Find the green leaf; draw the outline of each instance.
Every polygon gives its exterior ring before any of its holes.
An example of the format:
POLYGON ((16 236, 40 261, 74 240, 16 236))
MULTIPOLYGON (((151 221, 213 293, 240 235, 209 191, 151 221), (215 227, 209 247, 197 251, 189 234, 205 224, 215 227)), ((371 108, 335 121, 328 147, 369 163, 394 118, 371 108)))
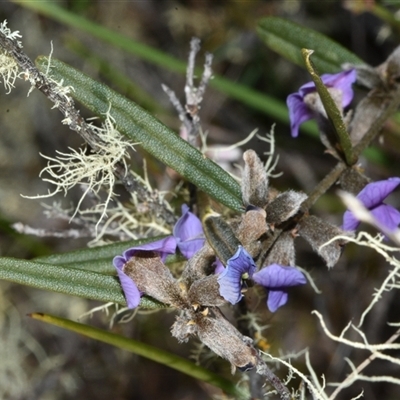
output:
POLYGON ((85 45, 72 33, 65 37, 65 44, 68 49, 72 51, 78 56, 85 60, 85 62, 93 66, 99 72, 100 76, 106 79, 114 88, 127 97, 134 100, 144 108, 154 114, 161 115, 167 114, 166 107, 163 107, 157 98, 150 96, 145 90, 141 88, 139 84, 130 79, 126 74, 115 68, 112 62, 108 61, 104 56, 104 52, 101 56, 90 47, 85 45))
MULTIPOLYGON (((70 93, 74 98, 98 115, 104 117, 111 105, 110 113, 114 119, 118 130, 134 142, 139 142, 142 147, 155 157, 176 171, 210 196, 228 207, 237 211, 243 210, 239 184, 224 170, 192 146, 182 139, 174 132, 139 106, 111 89, 105 85, 98 82, 60 61, 51 59, 51 77, 57 81, 63 80, 64 86, 70 86, 75 89, 70 93)), ((38 57, 37 62, 38 67, 44 74, 47 70, 48 57, 38 57)))
MULTIPOLYGON (((166 235, 148 238, 115 243, 105 245, 92 248, 86 248, 59 254, 55 254, 36 258, 33 261, 37 262, 55 265, 62 265, 70 268, 81 269, 89 271, 97 272, 101 274, 112 275, 116 275, 115 269, 112 264, 112 260, 116 255, 120 255, 126 250, 132 247, 156 241, 165 238, 166 235)), ((184 261, 185 259, 181 256, 176 254, 167 256, 165 263, 168 264, 184 261)))
POLYGON ((312 80, 321 99, 322 103, 330 121, 331 121, 337 136, 337 138, 340 148, 343 152, 346 163, 351 166, 358 160, 353 154, 352 144, 341 112, 338 108, 328 89, 326 87, 317 72, 316 72, 310 59, 311 54, 313 54, 313 50, 302 49, 302 53, 306 67, 311 76, 312 80))
POLYGON ((278 17, 267 17, 262 19, 258 22, 257 31, 259 35, 268 47, 294 63, 304 68, 305 67, 301 52, 302 48, 314 50, 313 57, 313 61, 318 70, 322 73, 332 73, 340 71, 342 63, 350 63, 358 65, 366 63, 353 53, 324 35, 315 31, 292 22, 278 17))
MULTIPOLYGON (((161 51, 136 41, 102 26, 94 22, 73 13, 51 2, 42 1, 40 2, 28 2, 20 0, 13 0, 14 2, 73 28, 78 29, 90 34, 106 43, 108 43, 155 65, 158 65, 166 69, 183 74, 186 72, 186 63, 171 56, 161 51)), ((288 111, 285 103, 265 94, 258 92, 246 86, 236 82, 233 82, 217 75, 213 75, 213 79, 208 84, 230 97, 238 100, 245 104, 270 116, 274 119, 285 123, 289 123, 288 111)), ((318 133, 315 125, 307 123, 300 128, 305 132, 317 137, 318 133)))
POLYGON ((18 259, 2 257, 0 260, 0 278, 9 281, 33 287, 71 295, 107 302, 113 302, 121 304, 126 304, 119 282, 115 277, 104 275, 98 273, 36 262, 18 259))
MULTIPOLYGON (((0 260, 0 279, 32 287, 104 302, 114 302, 126 306, 126 302, 118 279, 115 277, 85 270, 18 259, 2 257, 0 260)), ((164 308, 166 306, 148 297, 142 297, 140 306, 147 308, 164 308)))
POLYGON ((205 382, 221 389, 227 394, 239 399, 245 398, 242 392, 234 383, 218 375, 183 358, 141 342, 93 327, 79 323, 55 316, 39 313, 34 313, 29 315, 35 319, 81 334, 85 336, 111 345, 149 359, 179 371, 194 378, 205 382))
POLYGON ((78 263, 80 262, 91 261, 98 259, 112 259, 113 256, 120 255, 124 251, 131 247, 149 243, 165 238, 167 235, 158 236, 149 238, 113 243, 95 247, 76 250, 65 253, 50 255, 36 258, 35 261, 57 264, 78 263))

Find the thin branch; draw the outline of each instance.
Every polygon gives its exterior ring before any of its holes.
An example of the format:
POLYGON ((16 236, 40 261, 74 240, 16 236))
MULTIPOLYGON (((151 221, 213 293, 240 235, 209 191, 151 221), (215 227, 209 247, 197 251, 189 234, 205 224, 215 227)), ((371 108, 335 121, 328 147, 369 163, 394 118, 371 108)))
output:
MULTIPOLYGON (((67 124, 70 129, 78 133, 92 149, 96 153, 103 154, 107 147, 107 143, 99 137, 98 128, 89 123, 80 115, 80 111, 75 108, 75 103, 69 93, 72 88, 66 88, 62 86, 62 83, 56 82, 44 74, 39 71, 29 57, 23 52, 21 44, 15 36, 6 35, 5 31, 0 29, 0 45, 15 61, 23 72, 24 80, 29 80, 30 84, 42 92, 54 105, 64 116, 63 123, 67 124)), ((149 193, 128 169, 123 159, 116 162, 114 166, 114 174, 123 184, 128 192, 134 192, 138 197, 139 201, 149 203, 149 208, 153 210, 157 216, 162 218, 169 224, 176 222, 176 218, 172 212, 163 201, 160 201, 157 193, 149 193)))
MULTIPOLYGON (((382 376, 376 377, 367 377, 359 373, 364 369, 377 357, 379 353, 373 353, 366 359, 342 382, 339 385, 331 395, 328 400, 332 400, 336 398, 340 391, 349 386, 356 380, 360 380, 371 381, 375 382, 378 381, 382 381, 400 384, 400 380, 396 379, 397 382, 393 382, 388 378, 394 379, 396 378, 382 376)), ((400 329, 399 329, 384 343, 386 344, 390 344, 394 342, 400 335, 400 329)))

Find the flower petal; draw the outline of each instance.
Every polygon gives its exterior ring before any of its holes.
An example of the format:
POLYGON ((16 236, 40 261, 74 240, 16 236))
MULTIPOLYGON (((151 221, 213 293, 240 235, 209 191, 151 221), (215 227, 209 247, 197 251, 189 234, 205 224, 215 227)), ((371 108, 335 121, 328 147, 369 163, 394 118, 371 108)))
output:
POLYGON ((123 254, 126 263, 129 259, 133 257, 137 251, 143 251, 158 252, 163 262, 167 256, 167 255, 175 253, 177 244, 176 240, 173 236, 168 236, 168 237, 152 242, 136 246, 126 250, 123 254))
POLYGON ((268 295, 267 306, 268 308, 271 312, 275 312, 278 308, 286 304, 288 299, 288 293, 284 291, 280 290, 270 290, 268 295))
POLYGON ((121 256, 115 256, 113 262, 114 266, 116 269, 123 291, 127 302, 128 308, 136 308, 140 302, 141 294, 133 280, 124 273, 122 269, 125 263, 125 259, 121 256))
POLYGON ((221 296, 226 300, 232 304, 235 304, 240 301, 243 296, 241 292, 242 286, 243 274, 248 274, 250 278, 255 271, 256 267, 252 258, 242 246, 239 246, 237 251, 228 261, 225 269, 218 277, 218 282, 220 287, 219 291, 221 296))
POLYGON ((343 218, 343 223, 341 228, 345 231, 355 231, 358 227, 360 224, 359 220, 357 219, 351 211, 348 210, 344 213, 343 218))
POLYGON ((225 269, 224 265, 222 263, 219 259, 220 258, 216 258, 215 263, 214 261, 213 266, 215 266, 214 274, 218 274, 222 273, 225 269))
POLYGON ((257 283, 269 289, 275 289, 288 287, 295 286, 306 283, 306 279, 300 270, 294 267, 284 266, 277 264, 272 264, 259 271, 253 275, 253 280, 257 283))
POLYGON ((271 312, 275 312, 280 307, 286 303, 289 295, 286 293, 285 288, 306 283, 306 279, 300 271, 294 267, 284 266, 277 264, 271 264, 253 275, 253 280, 264 287, 269 290, 267 305, 271 312))
POLYGON ((126 262, 126 259, 122 256, 115 256, 113 260, 113 264, 116 269, 122 271, 123 267, 126 262))
POLYGON ((370 183, 365 186, 356 197, 364 204, 366 208, 371 209, 375 207, 381 203, 389 194, 395 190, 400 183, 400 178, 395 177, 380 181, 370 183))
MULTIPOLYGON (((297 137, 298 135, 299 126, 304 122, 314 117, 313 113, 309 108, 304 101, 305 96, 316 91, 315 84, 311 81, 301 86, 298 92, 288 96, 287 101, 287 105, 289 109, 289 115, 291 123, 291 133, 292 137, 297 137)), ((340 91, 342 102, 342 108, 347 107, 353 99, 354 94, 352 86, 356 79, 356 69, 351 69, 346 71, 343 71, 337 74, 325 74, 321 76, 322 82, 329 88, 334 88, 340 91)))
POLYGON ((176 240, 172 235, 157 241, 135 246, 126 250, 123 255, 114 257, 113 264, 116 269, 129 308, 134 308, 138 306, 140 302, 141 293, 132 279, 124 273, 123 269, 125 265, 137 252, 141 251, 158 252, 162 261, 164 261, 168 254, 173 254, 176 249, 176 240))
POLYGON ((184 203, 182 206, 182 216, 178 220, 174 227, 173 232, 174 237, 181 241, 185 241, 197 238, 201 235, 203 235, 203 230, 202 225, 200 219, 196 215, 189 211, 189 207, 184 203))
POLYGON ((299 132, 299 127, 302 123, 307 121, 313 118, 313 113, 304 102, 302 96, 296 93, 289 95, 286 102, 289 110, 289 115, 291 126, 291 137, 297 137, 299 132))
POLYGON ((379 223, 391 231, 397 229, 400 223, 400 212, 396 209, 390 205, 382 204, 371 210, 371 212, 379 223))
POLYGON ((205 242, 205 238, 196 238, 198 239, 194 239, 183 242, 178 242, 177 245, 180 251, 184 256, 187 259, 189 259, 203 247, 205 242))
POLYGON ((357 77, 357 73, 355 69, 351 69, 335 74, 325 74, 320 77, 326 87, 332 87, 338 89, 342 92, 342 107, 344 108, 348 106, 351 102, 354 96, 354 92, 352 86, 352 84, 356 81, 357 77))
POLYGON ((174 227, 173 231, 173 235, 177 241, 177 245, 182 254, 188 259, 189 259, 199 250, 203 247, 205 241, 204 234, 201 222, 199 218, 191 212, 189 211, 189 207, 183 203, 182 208, 182 215, 177 222, 174 227))

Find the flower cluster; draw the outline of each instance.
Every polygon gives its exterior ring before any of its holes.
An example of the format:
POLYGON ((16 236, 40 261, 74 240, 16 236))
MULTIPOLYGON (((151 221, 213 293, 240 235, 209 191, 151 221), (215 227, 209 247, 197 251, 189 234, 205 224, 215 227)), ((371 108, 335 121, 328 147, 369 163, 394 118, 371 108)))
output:
MULTIPOLYGON (((272 313, 286 303, 288 298, 288 288, 307 283, 304 275, 296 268, 295 259, 294 238, 299 235, 305 238, 327 263, 328 267, 333 267, 340 255, 342 242, 336 242, 320 250, 321 245, 333 237, 343 233, 342 230, 313 216, 304 216, 299 222, 293 221, 307 195, 290 190, 280 193, 270 187, 264 166, 254 151, 249 150, 244 153, 245 166, 242 181, 242 197, 247 210, 241 217, 240 224, 231 225, 224 223, 229 232, 220 233, 221 240, 216 239, 214 234, 210 235, 207 228, 205 233, 201 222, 189 209, 185 204, 182 208, 182 215, 174 227, 172 236, 126 250, 123 255, 114 258, 114 263, 130 308, 138 307, 143 293, 161 301, 172 296, 164 294, 169 281, 175 287, 175 280, 170 273, 153 276, 151 281, 149 269, 141 271, 140 279, 132 275, 133 259, 138 264, 164 264, 167 255, 175 253, 178 248, 188 261, 182 275, 180 291, 187 293, 191 291, 191 296, 198 299, 198 293, 194 295, 194 289, 202 279, 207 278, 214 291, 209 292, 210 301, 204 298, 197 305, 219 306, 225 302, 235 304, 241 300, 247 281, 263 286, 268 292, 267 306, 272 313), (228 250, 220 251, 220 242, 224 245, 228 240, 228 250)), ((176 301, 176 297, 185 297, 186 293, 173 296, 176 303, 166 302, 179 308, 185 301, 176 301)))
POLYGON ((329 267, 335 264, 340 255, 342 242, 338 241, 320 249, 321 245, 333 237, 344 233, 341 229, 312 216, 304 216, 299 219, 295 218, 307 196, 303 193, 290 190, 280 193, 270 186, 264 165, 253 150, 248 150, 243 155, 245 166, 242 178, 242 199, 247 211, 232 221, 227 221, 221 216, 213 212, 205 213, 201 222, 184 204, 181 217, 174 226, 172 235, 157 241, 139 245, 125 251, 122 256, 114 257, 114 264, 127 300, 128 308, 138 307, 142 295, 149 296, 180 311, 170 332, 180 341, 187 341, 190 336, 197 335, 202 342, 216 353, 230 362, 232 366, 245 370, 257 365, 257 353, 252 344, 252 340, 243 335, 225 319, 219 308, 228 303, 235 304, 239 302, 248 286, 260 285, 268 291, 267 306, 272 313, 287 303, 289 287, 306 284, 306 278, 296 266, 294 240, 297 235, 303 236, 323 258, 329 267), (167 255, 175 253, 177 248, 187 260, 179 282, 165 264, 167 255))
MULTIPOLYGON (((226 269, 218 259, 217 266, 214 271, 216 273, 219 286, 219 293, 224 299, 232 304, 236 304, 243 297, 242 290, 245 280, 252 280, 269 291, 269 295, 267 305, 270 311, 274 312, 288 301, 286 288, 306 283, 304 276, 300 271, 293 267, 272 264, 255 273, 257 268, 253 259, 243 247, 239 246, 237 251, 227 262, 226 269)), ((129 309, 139 306, 141 296, 145 293, 139 290, 136 284, 126 273, 124 268, 131 259, 138 256, 152 258, 155 254, 163 263, 169 254, 175 254, 177 246, 186 259, 191 259, 204 245, 205 239, 201 221, 191 212, 187 206, 183 204, 181 217, 177 222, 173 230, 173 235, 156 241, 136 246, 125 251, 122 256, 116 256, 113 261, 123 289, 129 309)))
POLYGON ((171 332, 180 342, 185 341, 192 335, 197 335, 203 343, 213 350, 216 354, 228 360, 232 366, 245 370, 252 368, 257 364, 257 352, 253 347, 251 339, 243 335, 224 318, 218 307, 227 302, 219 294, 218 274, 210 273, 210 265, 214 265, 215 257, 211 248, 205 241, 201 221, 183 205, 183 214, 176 224, 173 230, 173 235, 157 241, 145 244, 126 250, 123 255, 114 258, 114 264, 127 300, 128 307, 133 308, 139 305, 140 297, 145 294, 163 303, 178 309, 180 313, 172 327, 171 332), (164 262, 168 254, 174 253, 177 247, 188 260, 180 282, 175 279, 164 262))
MULTIPOLYGON (((369 183, 358 193, 357 197, 362 203, 371 213, 378 223, 385 229, 392 231, 398 227, 400 223, 400 212, 393 207, 384 203, 385 198, 391 194, 397 187, 400 183, 400 178, 393 177, 385 180, 369 183)), ((299 127, 302 123, 319 115, 326 117, 326 113, 319 101, 315 86, 314 82, 308 82, 300 87, 299 91, 288 96, 287 102, 291 124, 291 134, 293 138, 298 136, 299 127)), ((335 74, 326 74, 321 76, 321 80, 325 85, 342 110, 350 104, 354 96, 352 85, 355 81, 357 77, 357 73, 355 69, 351 69, 335 74)), ((342 228, 346 231, 355 231, 361 223, 349 209, 344 215, 342 228)))

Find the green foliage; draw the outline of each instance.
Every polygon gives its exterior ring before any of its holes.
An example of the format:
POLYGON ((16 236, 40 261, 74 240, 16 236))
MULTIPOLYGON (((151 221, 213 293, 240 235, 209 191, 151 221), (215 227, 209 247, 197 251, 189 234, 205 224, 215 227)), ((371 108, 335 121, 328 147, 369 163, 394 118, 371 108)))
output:
POLYGON ((194 363, 175 355, 141 342, 108 332, 103 330, 55 316, 38 313, 34 313, 29 316, 35 319, 75 332, 96 340, 106 343, 149 359, 170 367, 194 378, 201 380, 221 389, 227 394, 235 396, 239 400, 244 398, 242 391, 232 382, 202 367, 195 365, 194 363))
POLYGON ((62 267, 50 264, 3 257, 0 260, 0 278, 12 282, 46 290, 102 301, 107 302, 113 302, 124 305, 126 304, 119 282, 115 277, 68 267, 62 267))
POLYGON ((313 57, 313 62, 320 73, 334 73, 340 71, 342 63, 351 63, 357 65, 365 63, 354 54, 337 43, 320 33, 287 20, 277 17, 268 17, 262 19, 258 22, 257 31, 260 36, 267 46, 292 62, 304 68, 305 66, 301 51, 302 48, 314 50, 313 57))
MULTIPOLYGON (((160 66, 168 70, 183 74, 186 72, 186 62, 177 59, 172 56, 152 47, 146 45, 104 27, 54 4, 49 2, 26 2, 18 0, 14 1, 41 14, 73 28, 79 29, 115 47, 123 50, 153 64, 160 66)), ((285 123, 289 123, 288 112, 285 104, 271 96, 256 91, 244 85, 216 75, 215 74, 209 84, 216 89, 230 97, 235 99, 252 108, 260 111, 270 116, 274 119, 285 123)), ((319 135, 314 124, 305 124, 301 129, 315 136, 319 135)))
MULTIPOLYGON (((60 61, 51 59, 51 72, 52 78, 74 88, 70 95, 98 115, 104 117, 111 105, 111 114, 115 121, 117 129, 135 143, 139 143, 145 150, 180 174, 199 188, 216 200, 230 208, 238 211, 242 209, 242 204, 239 185, 229 174, 199 151, 182 139, 174 132, 139 106, 111 89, 105 85, 98 82, 60 61)), ((42 72, 46 72, 48 61, 47 57, 38 57, 37 66, 42 72)))
MULTIPOLYGON (((132 247, 141 245, 159 240, 167 236, 160 236, 114 243, 109 244, 92 248, 85 248, 69 252, 41 257, 37 258, 33 261, 42 263, 60 266, 60 265, 72 268, 95 272, 107 275, 115 275, 115 269, 112 264, 112 260, 114 256, 122 254, 126 250, 132 247)), ((182 261, 184 257, 177 255, 169 255, 166 260, 166 264, 182 261)))
MULTIPOLYGON (((159 236, 150 238, 114 243, 93 248, 86 248, 65 253, 39 257, 32 261, 0 257, 0 279, 32 287, 104 302, 112 302, 126 306, 126 302, 112 262, 113 258, 129 248, 158 240, 166 236, 159 236)), ((142 308, 151 309, 165 308, 165 305, 147 296, 142 296, 140 305, 142 308)), ((169 255, 166 260, 166 264, 182 261, 182 257, 178 255, 169 255)))

